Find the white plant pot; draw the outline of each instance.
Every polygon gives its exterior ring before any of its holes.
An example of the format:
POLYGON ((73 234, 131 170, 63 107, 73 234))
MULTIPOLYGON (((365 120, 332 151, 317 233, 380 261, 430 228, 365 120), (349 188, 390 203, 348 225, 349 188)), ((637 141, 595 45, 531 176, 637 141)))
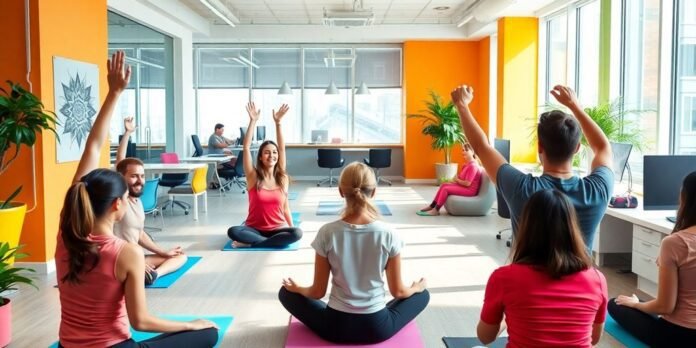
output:
POLYGON ((458 164, 456 163, 445 164, 441 163, 436 163, 435 165, 437 185, 439 185, 444 182, 448 182, 452 180, 453 177, 457 174, 458 164))

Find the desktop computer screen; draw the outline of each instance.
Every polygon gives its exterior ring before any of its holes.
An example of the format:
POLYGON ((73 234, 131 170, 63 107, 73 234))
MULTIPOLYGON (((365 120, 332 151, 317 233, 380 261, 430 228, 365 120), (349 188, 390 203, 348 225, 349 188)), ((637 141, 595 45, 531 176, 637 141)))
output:
POLYGON ((622 181, 623 174, 627 165, 628 160, 632 149, 632 144, 618 143, 610 142, 613 154, 613 168, 615 179, 615 181, 620 182, 622 181))
POLYGON ((665 156, 653 155, 644 157, 643 183, 644 203, 644 210, 673 210, 678 208, 680 191, 683 180, 687 175, 696 170, 696 156, 682 155, 665 156))
POLYGON ((311 143, 327 143, 329 142, 328 135, 328 130, 312 130, 311 133, 311 143))

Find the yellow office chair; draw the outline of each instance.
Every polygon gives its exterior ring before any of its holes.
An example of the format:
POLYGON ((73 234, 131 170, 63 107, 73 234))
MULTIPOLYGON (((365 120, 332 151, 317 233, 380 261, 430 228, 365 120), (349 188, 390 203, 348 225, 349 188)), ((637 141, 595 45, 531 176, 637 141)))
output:
POLYGON ((207 213, 207 175, 208 165, 195 170, 190 185, 180 186, 170 189, 168 193, 170 201, 173 201, 175 196, 192 196, 193 202, 194 220, 198 220, 198 197, 202 195, 203 197, 203 211, 207 213))

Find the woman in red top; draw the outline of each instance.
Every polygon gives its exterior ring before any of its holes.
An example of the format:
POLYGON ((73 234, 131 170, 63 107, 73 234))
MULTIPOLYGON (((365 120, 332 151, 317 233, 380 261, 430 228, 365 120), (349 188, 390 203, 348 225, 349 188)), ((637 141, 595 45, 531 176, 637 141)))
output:
POLYGON ((290 108, 284 103, 277 112, 273 110, 273 116, 276 126, 277 144, 270 140, 265 141, 260 145, 257 157, 256 166, 252 164, 250 147, 256 124, 260 116, 260 112, 253 102, 249 102, 246 107, 250 120, 243 142, 242 159, 247 183, 249 199, 249 213, 244 225, 228 228, 228 235, 233 242, 233 247, 284 247, 299 240, 302 236, 302 231, 298 226, 294 228, 288 198, 289 178, 286 171, 286 161, 285 148, 281 126, 281 119, 290 108))
POLYGON ((109 169, 97 169, 102 146, 108 134, 111 115, 120 94, 127 85, 130 77, 130 68, 125 66, 123 51, 118 51, 107 64, 109 91, 90 132, 72 184, 67 192, 60 218, 60 225, 55 256, 61 309, 61 319, 59 333, 59 347, 186 347, 213 347, 217 341, 217 330, 212 322, 200 319, 187 322, 164 320, 151 315, 147 310, 144 286, 145 265, 142 249, 113 235, 114 222, 119 221, 126 212, 128 195, 127 185, 122 175, 109 169), (136 330, 167 333, 142 342, 133 342, 129 328, 129 322, 136 330))
POLYGON ((439 210, 443 206, 450 195, 465 196, 472 197, 478 194, 481 183, 481 178, 483 170, 476 160, 476 156, 469 144, 462 144, 462 151, 464 162, 461 172, 453 178, 453 182, 445 183, 441 184, 431 204, 418 211, 417 214, 423 216, 435 216, 440 215, 439 210))
POLYGON ((500 332, 502 320, 506 323, 509 336, 508 347, 591 347, 600 340, 606 314, 607 296, 606 280, 603 275, 593 267, 579 229, 574 208, 565 195, 556 189, 546 189, 538 192, 531 196, 523 211, 512 253, 512 264, 501 267, 492 273, 486 286, 484 302, 477 330, 479 340, 485 345, 494 341, 500 332))

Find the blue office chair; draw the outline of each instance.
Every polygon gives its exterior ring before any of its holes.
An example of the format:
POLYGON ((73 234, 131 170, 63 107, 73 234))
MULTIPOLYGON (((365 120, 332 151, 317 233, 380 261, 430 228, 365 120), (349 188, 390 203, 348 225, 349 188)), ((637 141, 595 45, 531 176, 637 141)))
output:
POLYGON ((341 149, 318 149, 318 156, 317 160, 319 168, 326 168, 330 169, 330 174, 328 178, 324 179, 317 183, 317 186, 320 186, 324 183, 328 182, 330 188, 334 182, 338 183, 338 180, 333 177, 333 169, 340 168, 344 166, 345 161, 342 157, 341 149))
POLYGON ((385 149, 369 149, 369 159, 367 158, 364 159, 364 163, 371 167, 375 169, 376 173, 375 172, 377 184, 378 185, 381 180, 386 183, 390 186, 393 185, 391 181, 382 177, 380 174, 380 168, 387 168, 391 166, 391 151, 390 147, 385 149))
POLYGON ((241 189, 243 194, 246 193, 247 188, 247 184, 244 179, 245 175, 243 163, 243 151, 238 151, 237 158, 234 167, 224 166, 218 170, 218 176, 227 181, 220 187, 221 192, 228 191, 233 184, 237 185, 241 189))
POLYGON ((199 157, 203 156, 204 152, 203 148, 200 142, 198 135, 192 133, 191 137, 194 147, 194 152, 192 157, 199 157))
POLYGON ((151 227, 146 227, 158 230, 162 230, 164 226, 163 214, 161 214, 157 205, 157 197, 160 178, 150 179, 146 180, 143 190, 143 192, 140 198, 146 216, 152 214, 155 218, 158 214, 161 219, 161 228, 151 227))

